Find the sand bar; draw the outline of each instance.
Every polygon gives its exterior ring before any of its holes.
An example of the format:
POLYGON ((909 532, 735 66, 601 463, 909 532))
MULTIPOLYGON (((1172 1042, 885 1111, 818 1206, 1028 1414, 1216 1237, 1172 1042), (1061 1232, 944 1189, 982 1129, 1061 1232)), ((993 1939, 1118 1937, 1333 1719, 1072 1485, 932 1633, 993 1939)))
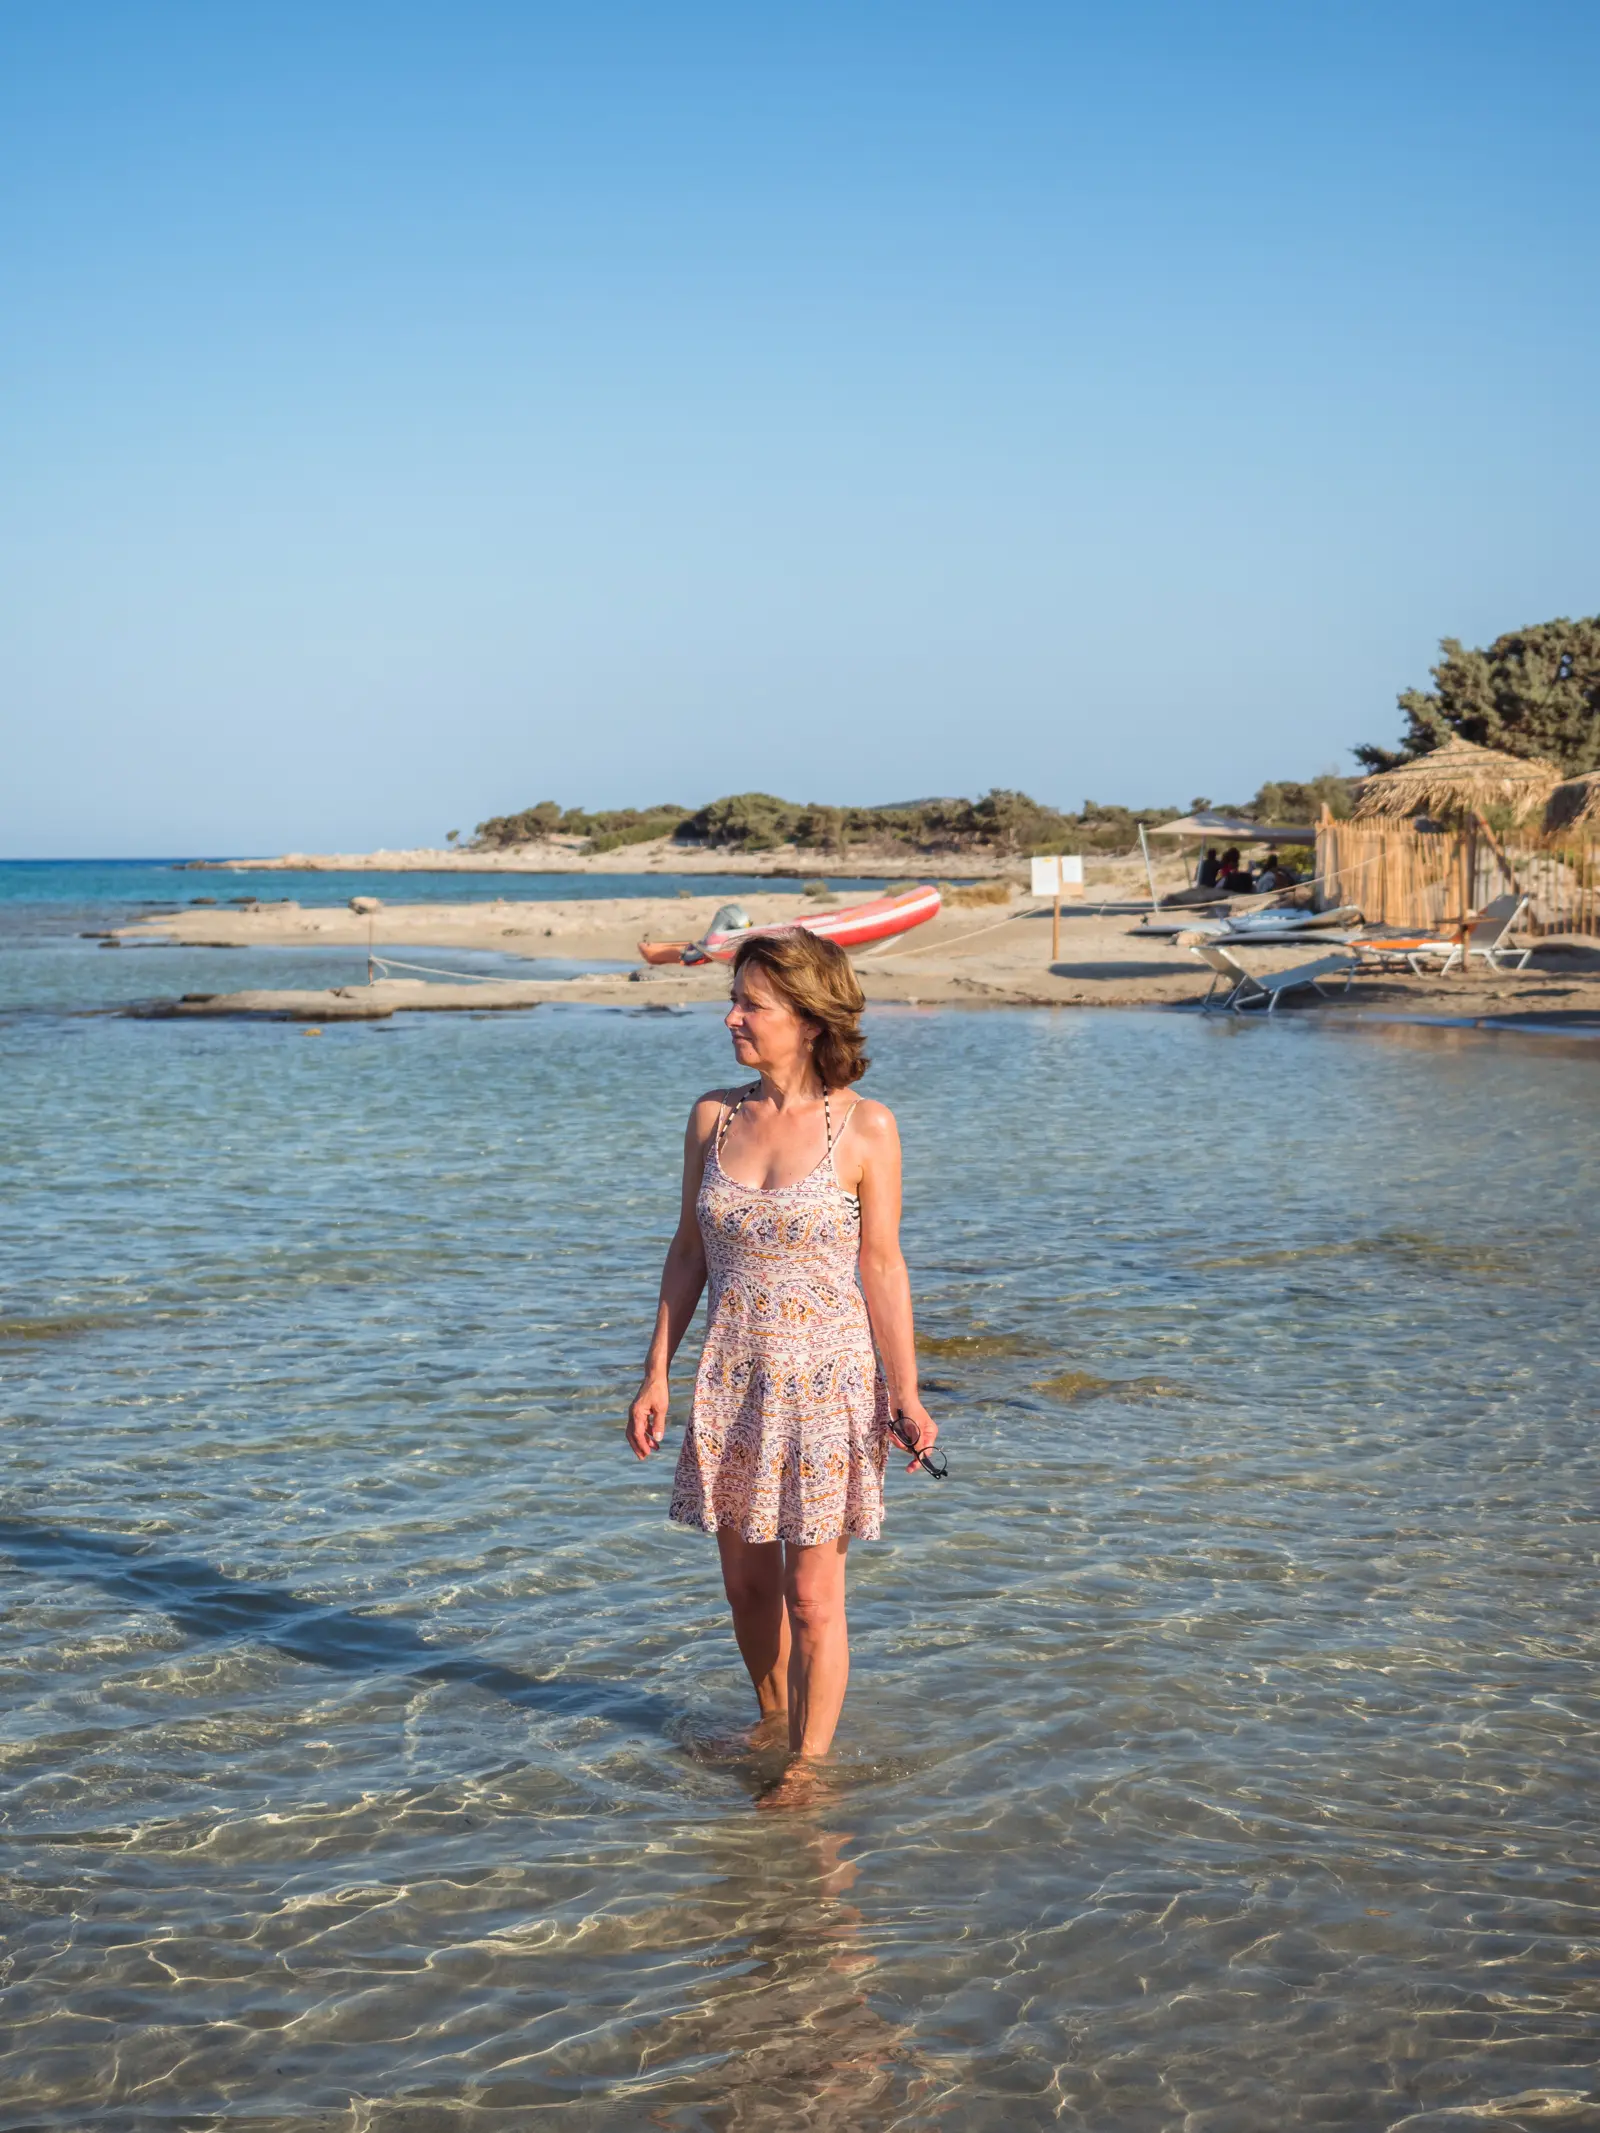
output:
POLYGON ((994 851, 970 850, 920 854, 900 846, 854 846, 841 853, 787 844, 757 851, 681 844, 667 836, 594 853, 584 837, 558 837, 499 850, 444 848, 381 849, 367 853, 293 854, 189 862, 185 871, 400 873, 408 872, 625 874, 720 875, 858 879, 987 879, 1015 864, 994 851))
MULTIPOLYGON (((328 991, 250 990, 163 1003, 159 1012, 330 1020, 385 1017, 397 1011, 495 1011, 562 1001, 667 1007, 725 998, 729 974, 723 965, 644 967, 635 960, 640 938, 692 939, 705 929, 720 898, 676 897, 390 905, 368 918, 341 907, 313 908, 290 903, 195 909, 149 917, 117 931, 129 945, 165 940, 193 946, 346 947, 352 950, 351 983, 328 991), (515 972, 448 975, 452 948, 635 966, 566 978, 515 972), (363 980, 369 938, 380 957, 428 964, 429 972, 395 971, 369 987, 363 980)), ((930 1005, 1172 1007, 1198 1004, 1210 984, 1210 972, 1172 938, 1141 933, 1132 910, 1070 907, 1063 912, 1061 954, 1052 961, 1050 910, 1014 896, 1008 905, 949 906, 934 922, 855 957, 868 1002, 930 1005)), ((1475 964, 1469 976, 1362 975, 1345 1002, 1285 1006, 1290 1013, 1412 1013, 1467 1019, 1526 1018, 1563 1025, 1600 1024, 1600 944, 1567 940, 1542 946, 1525 972, 1492 973, 1475 964)), ((1314 941, 1247 949, 1252 971, 1284 970, 1319 953, 1314 941)), ((779 921, 819 907, 816 900, 763 894, 742 899, 756 923, 779 921)))

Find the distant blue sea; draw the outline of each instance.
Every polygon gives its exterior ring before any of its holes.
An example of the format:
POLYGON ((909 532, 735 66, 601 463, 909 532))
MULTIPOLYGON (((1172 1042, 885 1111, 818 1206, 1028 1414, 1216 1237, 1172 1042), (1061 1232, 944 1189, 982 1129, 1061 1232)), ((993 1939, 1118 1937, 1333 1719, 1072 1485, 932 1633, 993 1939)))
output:
MULTIPOLYGON (((0 907, 17 904, 125 907, 142 904, 179 904, 255 897, 264 902, 287 899, 310 905, 342 904, 353 894, 378 894, 385 902, 492 901, 498 898, 572 900, 672 893, 684 887, 696 894, 744 895, 799 881, 799 876, 648 873, 515 873, 328 871, 262 871, 246 868, 192 871, 193 860, 155 857, 146 859, 0 860, 0 907)), ((831 876, 841 886, 878 886, 883 877, 831 876)))

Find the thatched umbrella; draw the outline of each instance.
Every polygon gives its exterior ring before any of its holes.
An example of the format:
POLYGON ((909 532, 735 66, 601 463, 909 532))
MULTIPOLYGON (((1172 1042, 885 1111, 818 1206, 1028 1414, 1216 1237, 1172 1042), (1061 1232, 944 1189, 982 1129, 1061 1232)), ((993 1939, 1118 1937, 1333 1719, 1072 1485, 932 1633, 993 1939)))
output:
POLYGON ((1543 759, 1521 757, 1483 747, 1455 736, 1424 756, 1365 780, 1353 816, 1357 820, 1428 815, 1446 819, 1491 807, 1508 807, 1521 816, 1544 802, 1561 780, 1560 767, 1543 759))
POLYGON ((1600 769, 1567 780, 1556 787, 1547 800, 1543 825, 1546 834, 1554 834, 1590 825, 1600 828, 1600 769))

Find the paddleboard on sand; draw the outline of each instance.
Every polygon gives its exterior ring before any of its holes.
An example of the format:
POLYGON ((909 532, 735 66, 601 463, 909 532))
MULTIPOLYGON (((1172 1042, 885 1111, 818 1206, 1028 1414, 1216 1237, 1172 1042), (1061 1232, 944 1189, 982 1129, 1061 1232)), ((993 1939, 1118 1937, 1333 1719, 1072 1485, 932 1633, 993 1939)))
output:
POLYGON ((1360 907, 1345 906, 1317 912, 1294 908, 1239 912, 1230 917, 1161 918, 1142 920, 1133 933, 1170 936, 1180 933, 1195 933, 1223 939, 1258 939, 1320 937, 1331 929, 1346 929, 1364 922, 1360 907))
POLYGON ((713 925, 700 942, 641 942, 638 949, 644 961, 653 964, 731 960, 741 941, 755 936, 776 934, 796 927, 834 941, 847 950, 897 936, 936 917, 943 903, 936 886, 925 883, 907 891, 835 910, 813 912, 779 924, 736 927, 713 925))

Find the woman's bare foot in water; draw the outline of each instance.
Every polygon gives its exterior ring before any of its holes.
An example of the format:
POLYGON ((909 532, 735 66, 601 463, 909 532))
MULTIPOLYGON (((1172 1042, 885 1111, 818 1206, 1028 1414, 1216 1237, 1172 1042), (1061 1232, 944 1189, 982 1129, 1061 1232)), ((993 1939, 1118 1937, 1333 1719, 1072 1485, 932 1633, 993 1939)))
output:
POLYGON ((788 1755, 788 1715, 785 1709, 761 1712, 753 1723, 722 1732, 700 1736, 686 1736, 680 1744, 694 1759, 716 1763, 741 1762, 754 1755, 766 1760, 779 1753, 788 1755))
POLYGON ((823 1767, 814 1759, 795 1755, 778 1780, 759 1797, 756 1803, 759 1810, 803 1812, 815 1809, 832 1797, 834 1790, 823 1767))
POLYGON ((788 1716, 787 1707, 762 1712, 750 1729, 746 1738, 751 1750, 766 1751, 788 1748, 788 1716))

